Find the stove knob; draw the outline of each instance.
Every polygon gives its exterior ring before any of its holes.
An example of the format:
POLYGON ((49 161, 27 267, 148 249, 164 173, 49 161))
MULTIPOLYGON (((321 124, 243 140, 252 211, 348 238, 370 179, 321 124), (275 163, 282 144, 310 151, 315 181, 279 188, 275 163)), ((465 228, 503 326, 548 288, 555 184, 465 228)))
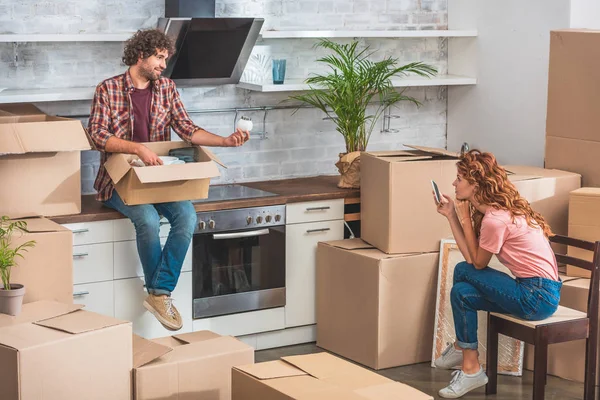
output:
POLYGON ((199 228, 200 230, 204 230, 206 227, 206 222, 204 221, 200 221, 199 224, 199 228))
POLYGON ((270 223, 272 219, 271 215, 267 215, 265 218, 265 221, 268 223, 270 223))
POLYGON ((262 216, 258 216, 257 218, 256 216, 256 222, 260 224, 260 222, 261 224, 263 219, 262 216))
POLYGON ((281 215, 277 214, 275 216, 275 221, 278 222, 281 220, 281 215))
POLYGON ((210 229, 214 229, 216 225, 214 220, 210 220, 209 223, 209 227, 210 229))
POLYGON ((248 216, 246 219, 247 223, 247 225, 250 225, 251 224, 253 219, 252 216, 248 216))

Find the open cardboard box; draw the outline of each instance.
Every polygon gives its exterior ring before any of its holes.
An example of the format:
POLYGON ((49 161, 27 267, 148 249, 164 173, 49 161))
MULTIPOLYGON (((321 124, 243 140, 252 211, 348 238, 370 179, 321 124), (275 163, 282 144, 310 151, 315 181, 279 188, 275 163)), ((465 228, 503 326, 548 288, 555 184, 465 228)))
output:
POLYGON ((81 213, 80 151, 92 148, 80 121, 46 115, 32 105, 26 104, 15 105, 0 105, 0 180, 3 188, 0 192, 0 215, 7 215, 12 218, 35 216, 53 216, 75 214, 81 213))
POLYGON ((135 167, 129 164, 138 156, 126 154, 115 153, 105 162, 105 167, 112 180, 119 195, 125 204, 132 205, 158 203, 208 198, 210 179, 220 175, 217 164, 225 167, 212 152, 202 146, 194 146, 184 142, 166 141, 146 143, 143 144, 160 156, 167 156, 171 149, 190 147, 196 147, 196 162, 176 165, 170 165, 135 167))

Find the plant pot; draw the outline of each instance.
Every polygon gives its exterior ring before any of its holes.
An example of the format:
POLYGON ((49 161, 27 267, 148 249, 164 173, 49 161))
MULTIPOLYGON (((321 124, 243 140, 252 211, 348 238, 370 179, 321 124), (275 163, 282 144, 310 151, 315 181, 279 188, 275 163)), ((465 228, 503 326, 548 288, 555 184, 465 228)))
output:
POLYGON ((6 314, 14 316, 19 315, 21 311, 23 300, 25 293, 25 286, 18 284, 10 284, 11 290, 0 289, 0 313, 6 314))
POLYGON ((340 157, 339 161, 335 164, 341 176, 337 186, 340 188, 354 188, 352 189, 360 188, 360 151, 354 151, 356 152, 344 153, 340 153, 339 156, 340 157))

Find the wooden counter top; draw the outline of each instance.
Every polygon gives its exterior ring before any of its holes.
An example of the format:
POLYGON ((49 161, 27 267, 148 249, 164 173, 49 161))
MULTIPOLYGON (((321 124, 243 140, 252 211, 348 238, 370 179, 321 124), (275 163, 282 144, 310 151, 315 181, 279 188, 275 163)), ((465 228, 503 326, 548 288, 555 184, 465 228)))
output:
MULTIPOLYGON (((240 199, 225 201, 204 202, 195 204, 196 211, 208 211, 284 204, 298 202, 343 198, 360 198, 360 189, 341 189, 336 186, 340 176, 317 176, 313 177, 242 183, 242 185, 278 194, 270 197, 240 199)), ((96 200, 94 195, 83 195, 82 200, 82 210, 81 214, 54 217, 49 218, 60 224, 88 222, 125 218, 122 214, 105 206, 96 200)))

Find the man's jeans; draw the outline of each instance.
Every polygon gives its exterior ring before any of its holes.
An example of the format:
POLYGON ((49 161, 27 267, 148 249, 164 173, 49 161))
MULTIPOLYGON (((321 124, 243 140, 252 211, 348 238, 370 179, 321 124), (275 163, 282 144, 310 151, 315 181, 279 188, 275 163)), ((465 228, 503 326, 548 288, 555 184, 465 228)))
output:
POLYGON ((454 283, 451 293, 451 303, 458 346, 464 349, 477 349, 478 344, 477 335, 478 320, 476 315, 478 310, 510 314, 525 320, 541 320, 550 316, 556 311, 559 302, 562 283, 540 277, 532 278, 513 278, 504 273, 488 267, 478 271, 473 265, 466 262, 462 262, 456 265, 454 272, 454 283))
POLYGON ((115 209, 129 218, 135 226, 138 252, 144 273, 146 286, 148 293, 158 295, 164 294, 170 295, 178 281, 183 263, 191 241, 196 224, 197 218, 193 204, 189 201, 173 202, 156 204, 136 205, 131 206, 125 205, 114 189, 112 197, 103 204, 109 207, 115 209), (167 218, 171 226, 167 240, 162 251, 159 237, 160 219, 159 214, 167 218))

